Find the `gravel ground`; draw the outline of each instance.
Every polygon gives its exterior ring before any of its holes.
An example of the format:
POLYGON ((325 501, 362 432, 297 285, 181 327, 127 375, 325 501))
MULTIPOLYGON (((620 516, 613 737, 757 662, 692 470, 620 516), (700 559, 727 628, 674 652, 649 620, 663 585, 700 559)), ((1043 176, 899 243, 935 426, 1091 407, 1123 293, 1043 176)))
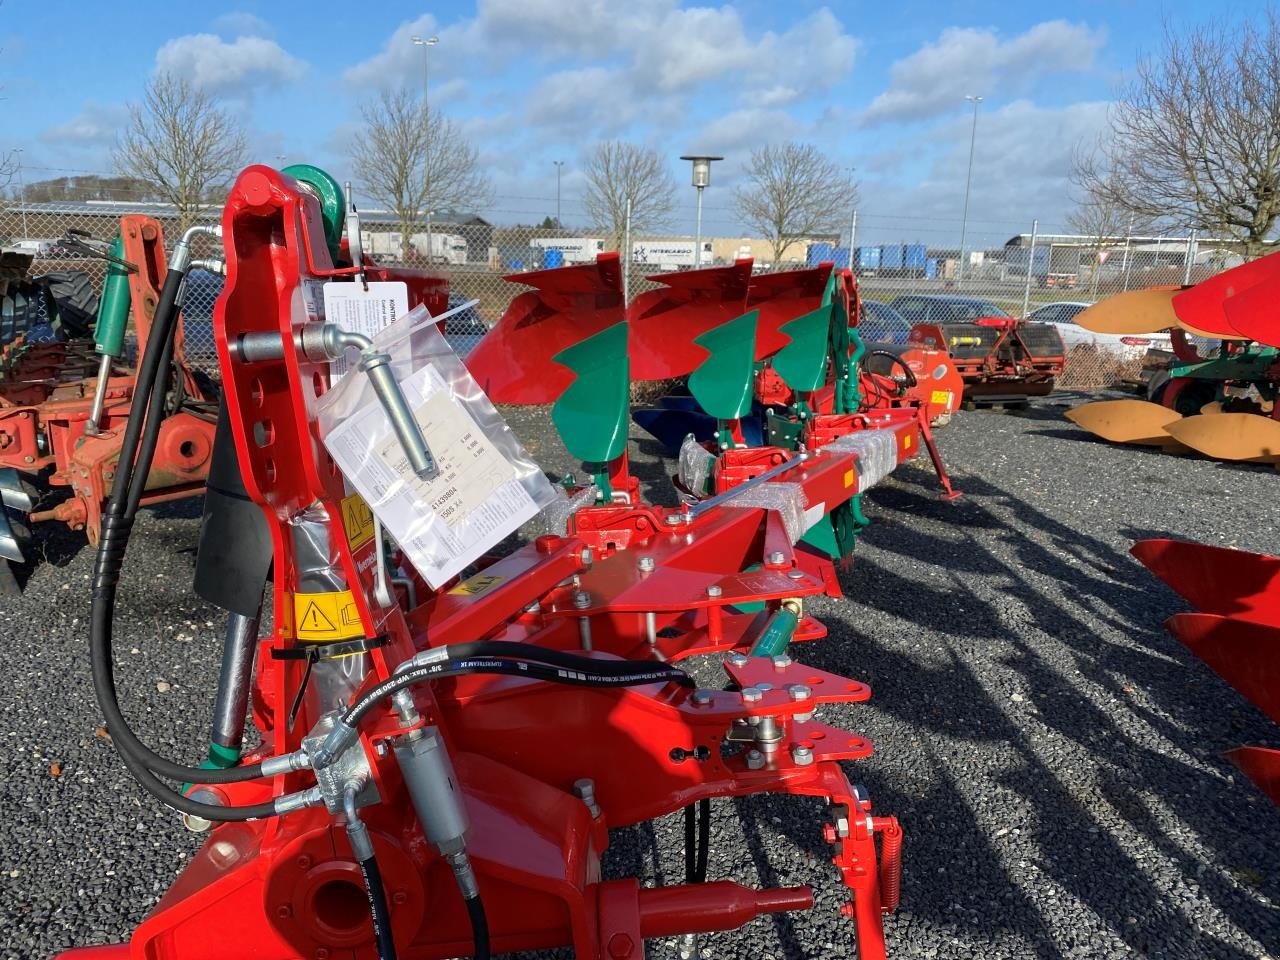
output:
MULTIPOLYGON (((905 466, 869 496, 872 521, 843 580, 848 599, 813 604, 832 635, 797 652, 805 661, 873 684, 872 702, 823 714, 872 737, 878 752, 853 768, 881 812, 897 813, 906 831, 903 908, 885 923, 892 958, 1037 957, 1258 958, 1280 954, 1280 814, 1220 754, 1242 742, 1277 743, 1277 729, 1162 631, 1162 619, 1185 606, 1126 554, 1132 540, 1163 533, 1254 550, 1276 549, 1279 517, 1275 471, 1113 448, 1092 440, 1065 421, 1057 398, 1021 415, 962 413, 939 437, 965 499, 942 504, 925 466, 905 466)), ((0 708, 0 958, 42 958, 65 946, 122 939, 157 899, 199 842, 129 780, 101 733, 87 675, 85 614, 92 554, 71 535, 48 526, 37 533, 44 556, 21 599, 4 602, 0 633, 9 667, 0 708)), ((192 598, 189 587, 199 507, 189 504, 144 516, 131 549, 117 631, 122 691, 146 740, 174 757, 203 740, 220 640, 220 618, 192 598)), ((843 896, 819 835, 820 810, 810 801, 765 797, 716 803, 710 876, 752 883, 813 883, 818 904, 812 913, 756 920, 738 932, 703 938, 703 957, 804 958, 852 956, 851 927, 836 914, 843 896)), ((606 861, 609 873, 679 881, 681 824, 674 819, 616 833, 606 861)), ((540 411, 510 411, 513 425, 548 469, 567 469, 567 458, 540 411)), ((669 496, 664 467, 643 442, 635 464, 654 498, 669 496)), ((654 943, 650 956, 674 957, 671 944, 654 943)))

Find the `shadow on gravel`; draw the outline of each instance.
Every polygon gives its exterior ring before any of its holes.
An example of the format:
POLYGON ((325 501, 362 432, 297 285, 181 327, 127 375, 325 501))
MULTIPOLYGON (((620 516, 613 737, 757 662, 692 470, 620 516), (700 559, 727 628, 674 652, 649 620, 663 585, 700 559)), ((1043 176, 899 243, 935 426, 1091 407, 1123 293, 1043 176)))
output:
MULTIPOLYGON (((1024 500, 976 477, 965 477, 963 509, 937 501, 931 475, 912 467, 870 495, 880 507, 912 514, 915 531, 896 523, 874 523, 863 537, 877 548, 943 571, 911 580, 861 556, 843 584, 851 600, 937 632, 946 645, 929 647, 927 662, 857 630, 855 611, 841 630, 844 642, 807 646, 806 661, 834 672, 849 672, 851 651, 857 676, 872 684, 878 709, 953 740, 1005 744, 1016 759, 985 770, 968 768, 961 756, 933 755, 930 792, 904 791, 893 783, 877 784, 877 807, 896 812, 907 826, 909 861, 949 866, 925 877, 904 870, 911 912, 948 925, 965 924, 974 894, 998 901, 1005 926, 1038 946, 1037 956, 1099 956, 1050 946, 1045 923, 1057 911, 1056 940, 1064 938, 1055 897, 1080 901, 1133 950, 1153 956, 1195 956, 1247 960, 1253 956, 1215 937, 1178 905, 1177 890, 1162 889, 1134 855, 1134 839, 1181 865, 1185 884, 1197 885, 1236 926, 1266 941, 1259 906, 1219 868, 1262 865, 1249 824, 1257 824, 1262 804, 1215 752, 1241 735, 1219 696, 1187 696, 1195 683, 1213 683, 1205 670, 1159 629, 1172 608, 1168 591, 1131 558, 1103 541, 1066 526, 1024 500), (1034 903, 1025 898, 954 785, 959 770, 1022 798, 1035 814, 1021 831, 1040 851, 1030 870, 1049 881, 1034 903), (990 641, 1000 641, 1001 666, 1026 679, 1028 706, 1009 708, 1014 690, 997 692, 973 670, 990 652, 990 641), (1062 741, 1075 742, 1096 762, 1092 782, 1082 785, 1061 774, 1052 760, 1062 741), (1139 719, 1153 735, 1139 740, 1112 718, 1119 711, 1139 719), (1213 865, 1201 864, 1185 846, 1188 834, 1215 852, 1213 865), (1072 677, 1077 673, 1105 692, 1114 706, 1090 699, 1072 677), (996 607, 978 589, 992 586, 1017 603, 996 607), (923 516, 948 524, 941 533, 920 532, 916 521, 923 516), (1059 586, 1052 595, 1026 575, 1029 570, 1059 586), (1192 760, 1217 768, 1216 778, 1193 765, 1192 760), (1097 624, 1110 626, 1120 638, 1104 636, 1097 624)), ((1254 884, 1273 902, 1280 893, 1274 874, 1254 884)))

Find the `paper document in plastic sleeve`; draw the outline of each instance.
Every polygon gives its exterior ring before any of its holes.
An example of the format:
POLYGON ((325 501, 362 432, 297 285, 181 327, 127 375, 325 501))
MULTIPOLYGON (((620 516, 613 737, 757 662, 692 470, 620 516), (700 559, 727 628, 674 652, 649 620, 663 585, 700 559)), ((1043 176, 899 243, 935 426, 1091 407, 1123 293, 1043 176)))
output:
POLYGON ((375 402, 367 403, 331 431, 323 440, 349 483, 358 491, 422 576, 434 588, 440 587, 538 513, 538 505, 518 480, 516 470, 451 393, 442 377, 432 366, 424 366, 400 384, 440 470, 436 476, 424 481, 413 473, 383 409, 375 402))
MULTIPOLYGON (((346 332, 359 333, 371 339, 398 318, 409 313, 407 284, 401 281, 378 281, 365 284, 357 282, 326 282, 323 286, 324 317, 326 322, 337 326, 346 332)), ((331 361, 331 383, 339 379, 348 371, 348 363, 345 357, 331 361)))

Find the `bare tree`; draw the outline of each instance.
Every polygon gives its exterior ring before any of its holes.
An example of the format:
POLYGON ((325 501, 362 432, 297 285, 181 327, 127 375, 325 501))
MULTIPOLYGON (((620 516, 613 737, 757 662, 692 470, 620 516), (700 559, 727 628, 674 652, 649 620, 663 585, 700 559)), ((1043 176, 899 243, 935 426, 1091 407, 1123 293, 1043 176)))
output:
POLYGON ((787 248, 797 240, 838 232, 857 201, 857 188, 842 168, 811 145, 791 143, 764 146, 753 151, 744 172, 748 183, 734 191, 738 214, 744 222, 764 235, 771 245, 775 265, 781 260, 787 248))
POLYGON ((435 211, 472 209, 487 202, 492 190, 488 179, 479 168, 478 151, 465 137, 457 124, 437 112, 430 111, 424 100, 407 92, 386 92, 362 110, 366 129, 351 151, 351 159, 360 179, 372 198, 396 214, 405 258, 411 253, 411 238, 418 225, 435 211))
POLYGON ((1261 22, 1247 23, 1236 30, 1213 24, 1181 37, 1166 23, 1160 54, 1139 62, 1134 80, 1122 90, 1110 118, 1110 130, 1090 149, 1078 150, 1072 178, 1091 196, 1105 197, 1138 214, 1233 237, 1254 257, 1273 241, 1280 210, 1280 22, 1272 9, 1261 22))
POLYGON ((175 207, 183 230, 197 219, 202 205, 213 199, 245 163, 246 141, 239 125, 211 95, 182 78, 160 73, 147 83, 141 103, 129 104, 129 123, 117 139, 113 161, 119 174, 148 182, 163 199, 175 207))
POLYGON ((1092 256, 1092 292, 1097 293, 1104 252, 1121 244, 1133 231, 1146 229, 1151 222, 1149 217, 1138 215, 1117 201, 1115 189, 1105 189, 1092 191, 1084 197, 1067 217, 1067 225, 1074 232, 1089 239, 1092 256))
POLYGON ((655 149, 624 141, 613 140, 598 143, 585 162, 584 169, 587 184, 583 203, 592 221, 606 232, 613 249, 621 250, 625 231, 628 200, 631 208, 631 227, 633 234, 651 231, 664 225, 672 213, 675 184, 663 156, 655 149))

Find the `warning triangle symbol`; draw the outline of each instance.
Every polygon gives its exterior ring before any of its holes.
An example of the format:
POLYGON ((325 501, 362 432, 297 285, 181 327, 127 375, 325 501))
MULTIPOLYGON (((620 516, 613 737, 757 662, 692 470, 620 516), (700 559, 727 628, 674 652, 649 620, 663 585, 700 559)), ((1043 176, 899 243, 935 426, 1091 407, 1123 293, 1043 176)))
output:
POLYGON ((334 630, 336 625, 322 612, 315 601, 311 601, 302 617, 299 629, 313 632, 317 631, 334 630))

